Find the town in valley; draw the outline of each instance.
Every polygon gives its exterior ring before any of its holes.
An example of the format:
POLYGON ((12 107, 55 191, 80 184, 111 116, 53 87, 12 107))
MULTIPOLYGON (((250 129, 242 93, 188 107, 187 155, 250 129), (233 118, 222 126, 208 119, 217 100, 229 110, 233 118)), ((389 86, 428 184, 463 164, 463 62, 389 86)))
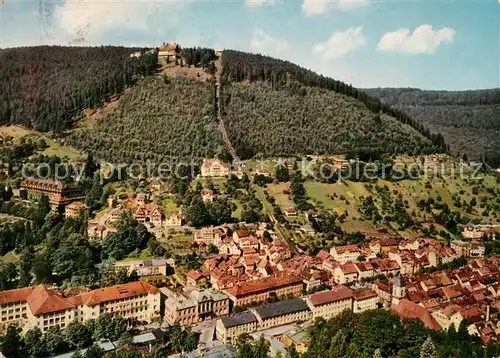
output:
MULTIPOLYGON (((429 91, 401 87, 364 89, 317 73, 286 60, 234 50, 189 46, 167 40, 156 47, 82 46, 77 37, 67 46, 37 46, 0 49, 0 252, 0 357, 109 358, 171 357, 284 358, 395 358, 500 357, 500 102, 500 90, 429 91)), ((439 46, 452 46, 454 31, 421 25, 399 51, 410 57, 418 52, 409 48, 430 32, 439 35, 425 54, 434 56, 439 46)), ((333 34, 329 41, 315 45, 312 54, 326 61, 343 57, 337 43, 344 37, 333 34)), ((259 29, 250 45, 288 51, 288 41, 271 38, 259 29)), ((319 7, 305 0, 301 11, 310 16, 341 9, 345 2, 319 7)), ((395 40, 410 30, 402 29, 379 40, 377 53, 394 52, 395 40)), ((361 48, 367 43, 359 26, 348 37, 361 48)), ((250 1, 245 7, 278 6, 274 1, 250 1)))

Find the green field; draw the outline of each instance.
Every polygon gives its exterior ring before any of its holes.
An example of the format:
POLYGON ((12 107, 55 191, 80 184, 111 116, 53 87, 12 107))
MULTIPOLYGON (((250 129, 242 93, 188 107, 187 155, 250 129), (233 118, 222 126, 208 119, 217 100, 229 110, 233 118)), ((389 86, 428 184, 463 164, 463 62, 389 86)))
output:
POLYGON ((15 263, 16 265, 19 261, 19 259, 17 255, 12 251, 9 252, 3 256, 0 257, 0 264, 15 263))
POLYGON ((132 254, 119 262, 122 262, 132 261, 141 260, 149 260, 155 258, 155 256, 151 254, 148 248, 147 248, 143 250, 137 255, 134 255, 132 254))
POLYGON ((169 215, 178 212, 177 203, 176 205, 175 199, 172 195, 168 194, 163 196, 158 200, 157 204, 159 204, 161 209, 162 209, 164 214, 168 216, 169 215))
POLYGON ((234 199, 230 201, 237 206, 235 211, 233 211, 232 216, 238 219, 239 220, 241 220, 241 216, 243 211, 243 206, 241 202, 238 200, 234 199))
POLYGON ((37 153, 49 156, 54 155, 63 158, 70 162, 85 160, 86 156, 85 154, 71 147, 62 144, 55 140, 54 140, 43 134, 20 126, 10 125, 12 126, 0 126, 0 136, 7 136, 12 137, 15 143, 22 139, 36 141, 43 139, 49 147, 37 153))
POLYGON ((276 203, 284 210, 284 209, 293 207, 293 202, 291 198, 290 194, 283 193, 285 192, 283 191, 290 192, 290 183, 286 183, 270 184, 267 185, 265 190, 267 190, 270 196, 274 197, 276 199, 276 203))
POLYGON ((193 234, 182 231, 177 231, 175 232, 165 233, 164 241, 163 243, 165 248, 166 248, 172 252, 178 254, 183 254, 191 252, 191 246, 194 242, 194 238, 193 234))

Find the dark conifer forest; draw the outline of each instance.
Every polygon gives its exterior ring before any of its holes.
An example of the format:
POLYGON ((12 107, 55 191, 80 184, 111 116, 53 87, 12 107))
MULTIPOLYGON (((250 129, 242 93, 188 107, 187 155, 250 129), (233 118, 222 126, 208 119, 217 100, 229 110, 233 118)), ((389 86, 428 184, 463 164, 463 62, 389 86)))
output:
POLYGON ((223 83, 234 82, 239 82, 246 80, 251 82, 259 80, 271 82, 274 89, 278 88, 292 79, 308 87, 317 87, 330 90, 343 95, 357 99, 365 105, 372 113, 377 114, 383 113, 396 119, 403 124, 411 126, 424 136, 431 140, 436 147, 446 149, 446 145, 444 141, 443 136, 439 133, 431 134, 429 130, 421 123, 414 120, 404 112, 398 109, 386 104, 362 91, 343 82, 320 75, 287 61, 279 60, 266 56, 235 51, 224 51, 222 57, 223 79, 223 83))
POLYGON ((129 56, 135 49, 120 47, 75 47, 42 46, 0 50, 0 124, 18 124, 41 131, 49 131, 59 133, 80 118, 81 109, 96 107, 134 82, 136 75, 147 75, 154 72, 157 61, 156 53, 148 53, 137 58, 129 56))
POLYGON ((411 88, 380 88, 365 90, 371 95, 378 98, 383 102, 405 111, 417 121, 430 129, 434 133, 441 132, 453 153, 472 160, 482 161, 483 159, 491 165, 500 166, 500 89, 468 91, 427 91, 411 88))
POLYGON ((352 157, 378 158, 384 155, 402 154, 426 154, 446 151, 448 147, 440 133, 429 131, 422 121, 415 120, 405 112, 340 81, 322 76, 286 61, 235 51, 224 51, 221 60, 222 72, 217 74, 217 56, 212 48, 183 48, 176 60, 165 65, 198 71, 197 81, 180 79, 171 74, 162 78, 156 51, 142 51, 142 56, 130 56, 136 49, 120 47, 43 47, 11 49, 0 51, 0 89, 3 95, 0 101, 0 124, 18 124, 41 131, 50 131, 61 137, 62 141, 92 154, 97 158, 114 162, 131 162, 148 160, 160 162, 170 158, 201 158, 217 154, 226 156, 218 126, 217 114, 219 109, 229 138, 241 159, 259 156, 289 156, 305 154, 347 154, 352 157), (99 107, 103 107, 102 114, 97 120, 77 122, 88 117, 83 109, 91 109, 91 114, 99 107), (121 97, 113 106, 103 106, 118 93, 121 97), (200 78, 201 70, 214 78, 206 82, 200 78), (220 76, 218 91, 216 76, 220 76))

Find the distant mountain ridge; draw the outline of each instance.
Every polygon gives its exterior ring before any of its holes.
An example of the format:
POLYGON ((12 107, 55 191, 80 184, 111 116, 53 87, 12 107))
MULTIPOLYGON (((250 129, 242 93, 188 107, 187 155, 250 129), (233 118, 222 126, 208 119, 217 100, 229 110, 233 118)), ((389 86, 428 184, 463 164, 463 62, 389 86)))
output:
POLYGON ((369 94, 378 98, 384 103, 407 112, 413 118, 427 127, 432 131, 442 133, 453 154, 466 155, 469 160, 484 160, 490 164, 500 167, 500 89, 496 89, 461 91, 430 91, 411 88, 373 88, 363 90, 369 94))
POLYGON ((0 88, 5 94, 0 100, 0 124, 19 124, 42 131, 50 131, 65 137, 64 141, 101 159, 116 162, 154 161, 160 162, 173 158, 201 158, 216 155, 227 157, 228 142, 221 141, 228 138, 240 158, 283 156, 342 154, 368 160, 378 159, 386 155, 405 154, 426 154, 447 151, 447 146, 442 135, 436 132, 431 133, 421 121, 416 121, 404 112, 346 83, 319 75, 289 62, 264 56, 229 50, 222 53, 219 61, 213 49, 191 48, 180 49, 173 59, 159 62, 155 50, 136 57, 133 48, 115 47, 42 47, 0 50, 0 66, 7 70, 0 73, 0 88), (115 94, 122 94, 117 102, 103 110, 98 119, 72 129, 76 121, 80 120, 84 109, 99 108, 115 94))

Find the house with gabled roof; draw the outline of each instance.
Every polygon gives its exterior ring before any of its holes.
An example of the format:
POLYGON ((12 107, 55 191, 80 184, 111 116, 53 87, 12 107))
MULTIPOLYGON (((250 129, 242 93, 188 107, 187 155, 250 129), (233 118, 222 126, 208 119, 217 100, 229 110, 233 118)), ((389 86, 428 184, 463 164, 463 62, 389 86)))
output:
POLYGON ((201 177, 227 177, 229 174, 229 166, 225 163, 217 158, 211 159, 205 159, 201 167, 201 177))

